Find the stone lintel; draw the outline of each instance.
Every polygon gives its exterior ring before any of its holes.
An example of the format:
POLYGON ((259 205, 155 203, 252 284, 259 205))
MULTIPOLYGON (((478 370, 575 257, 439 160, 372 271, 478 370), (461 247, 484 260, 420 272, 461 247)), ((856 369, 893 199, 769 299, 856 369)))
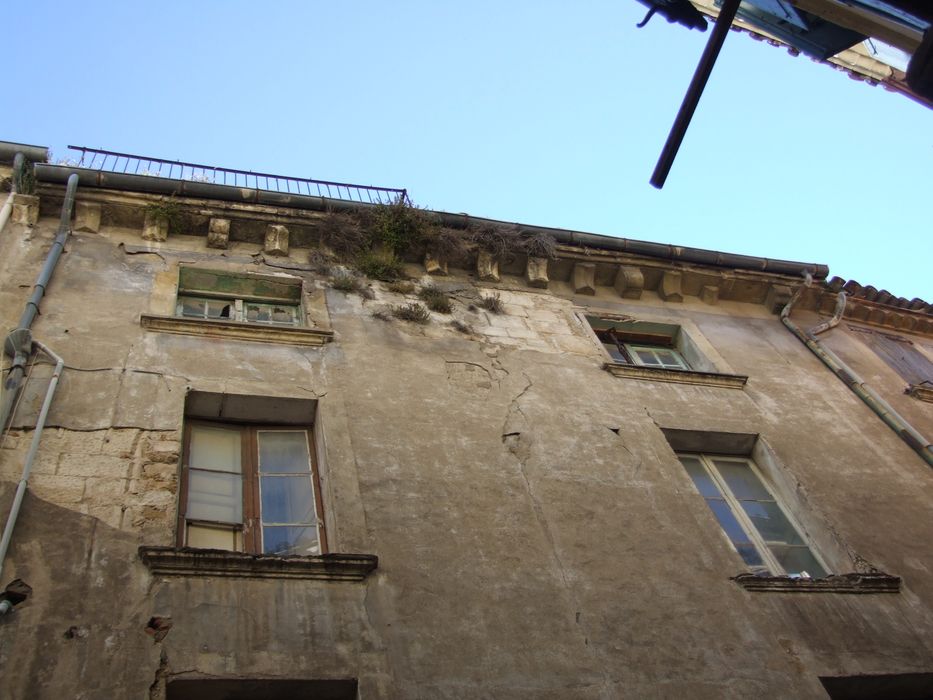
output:
POLYGON ((13 194, 11 219, 13 223, 33 226, 38 222, 40 201, 38 196, 21 194, 13 194))
POLYGON ((549 283, 548 272, 548 258, 529 256, 527 260, 526 271, 526 278, 529 286, 539 288, 547 288, 549 283))
POLYGON ((665 271, 658 286, 658 293, 662 300, 669 302, 683 302, 682 283, 682 273, 678 271, 665 271))
POLYGON ((273 224, 269 224, 266 230, 264 247, 263 252, 268 255, 275 256, 287 256, 289 252, 289 233, 288 228, 282 225, 273 224))
POLYGON ((209 221, 207 240, 207 247, 221 249, 225 249, 229 246, 230 219, 213 217, 209 221))
POLYGON ((448 266, 447 261, 437 257, 428 251, 425 255, 424 266, 428 274, 433 275, 446 276, 448 273, 448 266))
POLYGON ((793 292, 789 286, 777 284, 772 284, 767 291, 766 298, 764 304, 770 313, 776 314, 780 313, 790 300, 792 296, 793 292))
POLYGON ((640 299, 644 286, 644 276, 641 270, 637 267, 627 266, 624 265, 619 267, 614 284, 615 289, 621 297, 629 299, 640 299))
POLYGON ((575 293, 586 295, 595 295, 596 288, 595 281, 595 271, 596 267, 594 263, 576 263, 573 268, 573 286, 575 293))
POLYGON ((145 216, 142 235, 143 240, 158 242, 163 242, 167 240, 169 223, 168 220, 151 211, 147 211, 145 216))
POLYGON ((477 275, 479 280, 483 281, 500 282, 499 262, 494 255, 487 251, 479 249, 477 257, 477 275))
POLYGON ((99 231, 101 220, 101 213, 102 209, 101 204, 92 202, 76 201, 75 207, 74 230, 78 231, 95 233, 99 231))
POLYGON ((718 304, 719 294, 719 286, 705 285, 701 289, 700 294, 700 298, 705 304, 714 305, 718 304))

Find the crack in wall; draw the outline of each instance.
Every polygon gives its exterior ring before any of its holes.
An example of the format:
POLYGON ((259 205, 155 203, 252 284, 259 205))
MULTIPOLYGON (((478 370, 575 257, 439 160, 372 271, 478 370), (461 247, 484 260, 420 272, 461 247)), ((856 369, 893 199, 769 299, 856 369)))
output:
POLYGON ((596 646, 589 643, 590 634, 579 610, 580 605, 560 554, 553 533, 545 515, 541 501, 535 492, 527 472, 527 465, 531 458, 531 450, 533 439, 528 430, 529 426, 528 419, 522 408, 520 401, 533 387, 533 381, 526 373, 522 372, 527 384, 510 402, 502 428, 502 439, 508 450, 516 459, 519 473, 524 483, 535 518, 544 536, 556 565, 560 580, 572 605, 576 609, 575 622, 581 628, 584 644, 591 652, 597 663, 598 672, 603 676, 601 696, 607 699, 611 697, 610 689, 612 684, 605 661, 596 646))

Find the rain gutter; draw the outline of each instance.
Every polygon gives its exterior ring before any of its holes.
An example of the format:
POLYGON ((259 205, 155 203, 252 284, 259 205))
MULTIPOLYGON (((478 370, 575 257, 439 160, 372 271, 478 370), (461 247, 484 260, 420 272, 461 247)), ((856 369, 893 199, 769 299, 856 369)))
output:
POLYGON ((78 181, 78 176, 70 176, 67 180, 67 184, 58 231, 15 330, 8 336, 4 349, 13 359, 8 375, 3 385, 3 392, 0 398, 0 435, 6 428, 25 373, 25 367, 32 345, 28 342, 29 330, 39 310, 39 305, 63 250, 65 242, 70 234, 70 222, 78 181))
MULTIPOLYGON (((42 182, 62 184, 73 174, 78 176, 82 187, 102 188, 155 194, 193 197, 319 211, 355 212, 370 209, 373 205, 337 199, 174 179, 41 164, 36 164, 35 171, 37 179, 42 182)), ((535 226, 444 212, 433 212, 442 224, 451 228, 464 229, 476 224, 516 226, 526 233, 545 233, 554 237, 558 243, 632 254, 672 261, 793 276, 798 277, 809 272, 815 279, 825 279, 829 273, 827 265, 780 260, 726 253, 710 250, 650 242, 556 228, 535 226)))
POLYGON ((808 274, 806 280, 797 290, 780 315, 782 323, 825 364, 874 412, 905 442, 923 458, 929 466, 933 467, 933 445, 906 420, 901 416, 878 394, 864 383, 860 377, 833 352, 821 344, 816 335, 831 329, 837 325, 842 317, 845 307, 846 292, 839 292, 834 315, 829 321, 820 324, 809 331, 804 331, 789 319, 793 307, 799 299, 804 289, 810 286, 812 279, 808 274))

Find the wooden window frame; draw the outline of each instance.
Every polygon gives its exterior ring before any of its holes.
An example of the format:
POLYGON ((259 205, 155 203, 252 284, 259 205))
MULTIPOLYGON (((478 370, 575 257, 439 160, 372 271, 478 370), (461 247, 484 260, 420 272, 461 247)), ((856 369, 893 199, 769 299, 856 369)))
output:
POLYGON ((593 330, 597 338, 605 345, 615 345, 624 362, 634 366, 647 367, 661 370, 682 371, 691 371, 692 367, 677 347, 673 337, 665 334, 655 333, 641 333, 624 331, 614 328, 593 330), (653 365, 642 362, 635 352, 635 348, 660 349, 671 352, 680 362, 683 366, 673 367, 663 364, 653 365))
POLYGON ((263 431, 277 431, 303 432, 307 440, 320 555, 328 552, 327 537, 321 486, 312 426, 290 425, 274 423, 243 423, 197 419, 187 419, 184 425, 178 512, 176 523, 176 543, 179 548, 187 547, 187 526, 190 522, 229 528, 240 533, 244 553, 262 554, 262 526, 258 456, 258 432, 263 431), (239 431, 241 440, 242 515, 243 522, 239 525, 214 521, 189 520, 186 516, 188 497, 191 430, 193 426, 204 426, 239 431))

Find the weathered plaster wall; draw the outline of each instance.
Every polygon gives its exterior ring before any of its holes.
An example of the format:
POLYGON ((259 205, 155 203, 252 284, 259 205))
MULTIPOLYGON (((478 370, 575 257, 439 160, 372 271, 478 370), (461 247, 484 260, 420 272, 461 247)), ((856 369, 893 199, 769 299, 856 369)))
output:
MULTIPOLYGON (((170 313, 179 263, 266 271, 258 243, 240 242, 225 251, 209 251, 199 236, 174 236, 142 253, 138 229, 106 225, 99 233, 75 233, 51 285, 34 333, 68 362, 3 578, 21 577, 36 589, 32 598, 0 623, 0 697, 162 697, 165 683, 175 677, 359 678, 361 698, 689 698, 825 697, 817 676, 933 671, 933 554, 933 473, 762 306, 728 301, 663 303, 653 291, 630 301, 601 286, 595 296, 575 296, 567 283, 553 282, 549 291, 528 289, 517 277, 480 285, 461 272, 441 282, 454 296, 454 315, 473 329, 461 334, 439 313, 427 327, 373 318, 373 310, 404 299, 374 282, 372 300, 329 290, 300 248, 275 263, 305 280, 313 322, 335 330, 334 342, 317 349, 155 333, 139 327, 140 313, 170 313), (318 398, 326 461, 321 473, 332 551, 378 553, 379 569, 363 583, 246 579, 152 577, 135 553, 140 544, 173 544, 179 439, 186 389, 318 398), (744 569, 660 431, 661 427, 760 434, 786 471, 784 487, 802 506, 804 524, 839 573, 866 562, 905 578, 899 595, 751 594, 728 579, 744 569), (616 378, 601 368, 606 356, 576 313, 583 307, 683 325, 721 371, 749 375, 744 390, 616 378), (471 308, 481 295, 498 291, 506 307, 502 316, 471 308), (144 632, 151 616, 172 617, 172 628, 160 642, 144 632)), ((0 242, 0 320, 6 329, 14 324, 55 229, 45 218, 35 230, 11 225, 0 242)), ((0 456, 5 514, 45 384, 48 369, 39 365, 0 456)), ((930 405, 909 406, 920 428, 930 405)))

